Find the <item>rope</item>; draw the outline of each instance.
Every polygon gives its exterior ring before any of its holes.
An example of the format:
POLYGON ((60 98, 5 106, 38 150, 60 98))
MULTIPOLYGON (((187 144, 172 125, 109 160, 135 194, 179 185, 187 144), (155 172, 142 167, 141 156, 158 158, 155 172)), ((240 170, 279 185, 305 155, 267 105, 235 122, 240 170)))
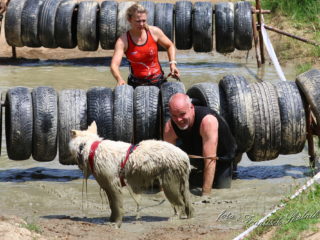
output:
MULTIPOLYGON (((249 228, 233 239, 234 240, 241 240, 243 239, 250 233, 259 226, 268 218, 274 214, 274 213, 283 208, 286 206, 286 203, 281 203, 279 206, 275 207, 275 209, 268 214, 253 225, 249 228)), ((319 181, 320 179, 320 172, 319 172, 311 179, 304 185, 293 194, 290 198, 290 200, 294 199, 295 198, 301 194, 301 193, 307 189, 317 181, 319 181)))

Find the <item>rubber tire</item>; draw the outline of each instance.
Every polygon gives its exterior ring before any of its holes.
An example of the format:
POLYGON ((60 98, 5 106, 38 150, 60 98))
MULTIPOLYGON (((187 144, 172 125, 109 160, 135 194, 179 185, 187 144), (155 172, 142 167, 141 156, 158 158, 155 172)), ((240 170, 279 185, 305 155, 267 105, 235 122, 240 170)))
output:
POLYGON ((71 130, 83 130, 87 129, 87 106, 86 91, 77 89, 72 89, 68 90, 63 90, 59 92, 58 105, 58 131, 59 153, 59 162, 64 165, 72 165, 76 164, 76 160, 71 154, 69 149, 70 133, 71 130))
POLYGON ((45 0, 26 0, 26 1, 23 8, 21 18, 21 38, 24 46, 33 47, 41 47, 41 45, 39 37, 39 31, 38 27, 39 17, 44 1, 45 0))
POLYGON ((180 50, 184 50, 191 49, 192 47, 192 3, 189 1, 177 1, 175 5, 175 38, 176 48, 180 50))
POLYGON ((213 32, 212 3, 210 2, 195 2, 193 11, 194 9, 192 25, 193 36, 192 34, 193 41, 193 45, 194 51, 199 52, 208 52, 212 51, 213 47, 213 32))
POLYGON ((261 83, 250 84, 251 89, 253 104, 253 108, 255 127, 255 138, 251 149, 247 153, 250 160, 255 161, 259 161, 270 160, 274 159, 278 157, 281 145, 281 128, 280 111, 278 103, 277 94, 275 87, 269 82, 261 82, 261 83))
POLYGON ((102 2, 99 14, 99 23, 100 37, 99 35, 101 48, 104 49, 108 50, 110 49, 114 49, 115 43, 117 39, 116 40, 117 28, 117 19, 118 3, 115 1, 106 1, 102 2))
POLYGON ((5 29, 5 35, 8 45, 13 46, 20 47, 24 46, 21 37, 21 26, 22 10, 26 1, 27 0, 11 0, 8 5, 5 16, 5 21, 4 25, 5 29))
POLYGON ((192 85, 192 87, 187 91, 187 95, 193 100, 195 105, 205 106, 210 108, 218 113, 220 113, 220 103, 219 88, 217 84, 212 82, 202 82, 204 83, 199 83, 192 85))
MULTIPOLYGON (((160 28, 168 38, 172 41, 173 41, 174 35, 173 36, 174 28, 174 5, 171 3, 156 3, 155 8, 155 16, 154 25, 160 28)), ((166 49, 158 44, 158 50, 161 51, 166 51, 166 49)))
POLYGON ((296 83, 301 91, 302 91, 308 103, 311 107, 312 111, 314 114, 316 118, 317 123, 320 123, 320 104, 319 106, 320 100, 320 96, 319 92, 320 86, 320 70, 314 69, 312 69, 297 76, 296 81, 296 83))
POLYGON ((148 25, 149 25, 153 26, 154 24, 155 12, 155 3, 151 1, 142 1, 138 3, 143 6, 147 11, 147 21, 148 25))
POLYGON ((87 115, 88 125, 89 127, 94 120, 97 124, 98 130, 98 135, 105 139, 113 139, 113 93, 110 88, 98 87, 88 89, 87 94, 87 115))
POLYGON ((99 43, 99 35, 98 18, 97 11, 99 10, 99 6, 97 2, 89 1, 83 1, 81 2, 80 2, 78 7, 77 26, 77 38, 78 48, 83 51, 95 51, 98 49, 99 43))
POLYGON ((237 152, 242 153, 248 151, 252 146, 254 141, 255 131, 254 123, 252 98, 251 94, 251 90, 247 81, 244 77, 240 76, 231 75, 227 75, 219 82, 219 86, 225 94, 227 105, 227 115, 228 123, 230 127, 232 133, 236 140, 237 144, 237 152))
POLYGON ((31 94, 28 88, 22 87, 16 87, 8 90, 6 97, 5 125, 6 133, 6 139, 7 151, 9 159, 16 160, 25 160, 31 157, 32 149, 32 130, 33 124, 32 101, 31 94))
POLYGON ((136 144, 143 140, 150 139, 159 139, 160 129, 159 124, 160 116, 160 112, 159 97, 160 91, 158 87, 152 86, 140 86, 134 89, 134 95, 134 143, 136 144))
POLYGON ((306 114, 304 108, 304 103, 302 99, 298 88, 294 82, 285 81, 281 82, 278 82, 276 86, 278 96, 278 100, 280 109, 281 125, 281 143, 280 154, 294 154, 298 153, 302 151, 304 147, 306 139, 306 114))
POLYGON ((33 89, 32 94, 33 118, 33 132, 32 149, 32 153, 33 159, 37 160, 42 162, 51 161, 56 157, 57 153, 58 117, 58 97, 56 92, 53 88, 49 87, 38 87, 33 89))
POLYGON ((71 49, 76 47, 77 45, 77 37, 76 33, 77 29, 77 14, 78 12, 74 9, 78 7, 78 3, 72 0, 65 0, 60 3, 56 13, 55 24, 54 36, 56 44, 60 47, 62 48, 71 49))
POLYGON ((213 188, 220 189, 232 188, 231 187, 233 166, 233 162, 232 161, 230 162, 217 161, 215 174, 213 188))
POLYGON ((117 39, 124 33, 128 31, 131 27, 128 21, 127 22, 126 13, 127 9, 132 6, 136 2, 130 1, 126 2, 119 2, 118 5, 117 22, 117 39))
POLYGON ((161 97, 162 115, 162 127, 164 127, 166 123, 170 118, 169 108, 168 103, 170 99, 170 97, 176 93, 185 93, 185 87, 183 83, 181 82, 166 82, 162 84, 160 89, 161 93, 161 97))
POLYGON ((215 21, 216 51, 220 53, 229 53, 233 52, 235 48, 234 39, 234 6, 232 2, 225 2, 221 3, 217 3, 215 6, 215 21))
POLYGON ((236 49, 241 50, 250 50, 252 47, 253 34, 252 19, 251 3, 247 1, 243 1, 235 3, 234 20, 234 32, 235 30, 234 37, 235 45, 236 49))
POLYGON ((61 0, 45 0, 41 11, 39 15, 39 24, 38 22, 39 36, 40 42, 43 47, 50 48, 57 48, 58 46, 56 42, 55 41, 55 22, 57 10, 61 2, 61 0))
POLYGON ((133 127, 134 121, 133 114, 133 90, 132 86, 126 85, 119 85, 114 90, 114 116, 113 120, 114 126, 113 130, 114 130, 113 134, 114 140, 118 141, 122 141, 130 143, 133 142, 133 127))

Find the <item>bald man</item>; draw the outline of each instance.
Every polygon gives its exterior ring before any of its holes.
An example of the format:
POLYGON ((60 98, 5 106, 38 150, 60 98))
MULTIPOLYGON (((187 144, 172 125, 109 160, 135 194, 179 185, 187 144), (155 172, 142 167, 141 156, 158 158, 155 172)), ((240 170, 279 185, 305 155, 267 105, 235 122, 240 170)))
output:
POLYGON ((196 159, 197 163, 196 166, 203 169, 203 175, 202 194, 206 195, 210 194, 214 181, 217 188, 227 188, 231 186, 232 170, 232 163, 235 156, 236 147, 236 143, 227 123, 219 114, 207 107, 193 105, 190 98, 186 94, 178 93, 169 98, 169 108, 171 119, 165 124, 164 135, 164 140, 173 144, 176 144, 178 139, 182 142, 181 149, 189 154, 198 155, 205 157, 220 157, 222 160, 204 159, 196 159))

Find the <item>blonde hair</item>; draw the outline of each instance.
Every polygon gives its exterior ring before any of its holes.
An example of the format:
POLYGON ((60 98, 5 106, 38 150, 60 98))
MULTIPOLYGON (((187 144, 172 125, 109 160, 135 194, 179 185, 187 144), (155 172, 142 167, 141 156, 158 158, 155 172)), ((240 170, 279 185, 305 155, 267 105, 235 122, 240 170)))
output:
POLYGON ((133 4, 132 6, 128 8, 126 12, 126 16, 127 20, 130 20, 135 13, 143 13, 148 14, 148 13, 145 7, 138 3, 133 4))

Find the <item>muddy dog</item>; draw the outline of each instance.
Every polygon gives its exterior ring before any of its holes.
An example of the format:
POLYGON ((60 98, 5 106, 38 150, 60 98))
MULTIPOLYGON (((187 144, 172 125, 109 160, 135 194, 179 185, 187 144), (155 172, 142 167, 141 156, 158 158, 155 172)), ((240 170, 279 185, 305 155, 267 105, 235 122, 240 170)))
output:
POLYGON ((73 155, 77 160, 77 164, 84 173, 86 180, 92 174, 102 189, 106 192, 111 210, 110 222, 115 222, 118 227, 120 227, 124 212, 123 207, 122 186, 124 178, 137 204, 137 211, 139 208, 139 202, 135 196, 147 188, 156 178, 160 179, 164 193, 174 209, 175 213, 180 217, 185 213, 189 219, 193 216, 193 208, 190 201, 189 182, 190 164, 187 154, 174 145, 163 141, 151 140, 146 140, 139 143, 133 151, 129 154, 132 147, 131 144, 119 141, 103 140, 97 135, 97 127, 94 121, 86 131, 71 130, 71 134, 72 138, 69 144, 70 150, 73 155))

